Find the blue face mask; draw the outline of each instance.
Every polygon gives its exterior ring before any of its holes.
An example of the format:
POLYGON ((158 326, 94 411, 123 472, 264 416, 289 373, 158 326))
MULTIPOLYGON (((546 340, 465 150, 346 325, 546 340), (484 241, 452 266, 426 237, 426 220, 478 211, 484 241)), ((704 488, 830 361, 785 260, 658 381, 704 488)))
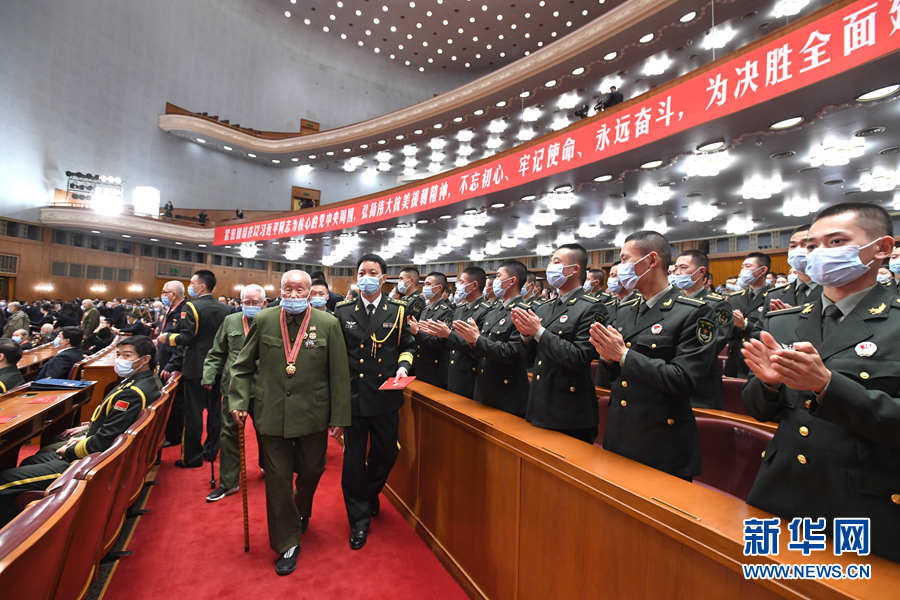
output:
POLYGON ((787 277, 788 283, 792 283, 797 280, 798 277, 796 273, 789 273, 787 277))
POLYGON ((900 274, 900 260, 896 260, 894 261, 890 261, 888 267, 891 272, 895 274, 900 274))
POLYGON ((406 280, 400 280, 397 285, 397 289, 400 294, 406 294, 408 287, 405 281, 406 280))
POLYGON ((357 285, 360 291, 364 295, 374 295, 380 288, 380 278, 372 276, 362 276, 357 278, 357 285))
POLYGON ((694 272, 689 274, 684 274, 680 275, 672 274, 668 277, 670 285, 672 285, 682 290, 687 290, 694 286, 697 282, 693 280, 694 272))
POLYGON ((622 287, 619 282, 618 277, 610 277, 608 281, 608 292, 611 294, 617 294, 622 291, 622 287))
POLYGON ((498 278, 493 279, 492 290, 495 297, 499 299, 502 299, 504 295, 503 281, 498 278))
POLYGON ((114 370, 117 375, 122 378, 126 378, 134 373, 133 361, 128 360, 120 358, 116 358, 114 365, 114 370))
POLYGON ((253 319, 260 311, 263 308, 259 306, 242 306, 241 308, 243 315, 249 319, 253 319))
POLYGON ((635 271, 635 266, 646 258, 650 254, 648 254, 632 263, 620 263, 617 270, 617 274, 619 282, 624 289, 629 291, 633 290, 640 279, 649 272, 649 269, 640 275, 637 275, 635 271))
POLYGON ((459 304, 465 301, 468 294, 467 289, 468 285, 461 282, 457 282, 457 286, 454 295, 453 299, 455 304, 459 304))
MULTIPOLYGON (((878 274, 876 277, 876 281, 879 283, 887 283, 893 280, 893 274, 878 274)), ((16 339, 14 336, 13 340, 16 341, 16 339)))
POLYGON ((18 344, 18 342, 19 344, 22 340, 21 336, 12 336, 12 341, 18 344))
POLYGON ((553 287, 557 289, 561 288, 566 282, 570 276, 567 276, 563 274, 564 269, 574 265, 564 265, 557 263, 549 265, 546 270, 547 281, 553 287))
POLYGON ((435 294, 434 287, 427 285, 423 286, 422 295, 426 300, 430 300, 434 298, 435 294))
POLYGON ((806 275, 820 285, 831 287, 840 287, 856 280, 867 271, 872 262, 863 265, 859 257, 860 250, 873 244, 877 239, 863 246, 849 245, 834 247, 819 247, 809 253, 807 260, 806 275))
POLYGON ((168 308, 171 304, 171 302, 168 296, 161 296, 161 301, 164 306, 168 308))
POLYGON ((315 297, 311 297, 309 300, 310 305, 315 308, 322 308, 326 306, 327 302, 327 297, 317 296, 315 297))
POLYGON ((789 250, 787 257, 788 264, 795 270, 799 272, 805 272, 807 261, 807 251, 805 247, 799 246, 789 250))
POLYGON ((582 286, 585 293, 590 293, 593 289, 591 284, 591 280, 586 280, 582 286))
POLYGON ((197 297, 199 295, 198 294, 193 285, 189 285, 187 291, 188 295, 193 298, 197 297))
POLYGON ((725 287, 728 291, 735 292, 741 291, 742 288, 739 285, 730 283, 726 283, 725 287))
POLYGON ((308 298, 282 298, 281 305, 288 314, 298 314, 304 312, 308 306, 308 298))
POLYGON ((737 283, 740 288, 749 288, 752 283, 756 279, 756 275, 755 275, 760 268, 759 267, 755 269, 742 269, 739 275, 737 283))
POLYGON ((53 343, 54 347, 59 347, 61 343, 61 341, 59 337, 55 337, 53 343))

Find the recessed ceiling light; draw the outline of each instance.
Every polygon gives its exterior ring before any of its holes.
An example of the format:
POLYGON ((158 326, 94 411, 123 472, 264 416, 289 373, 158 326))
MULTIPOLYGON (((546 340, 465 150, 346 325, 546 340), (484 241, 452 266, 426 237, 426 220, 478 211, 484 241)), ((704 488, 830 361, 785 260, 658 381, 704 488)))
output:
POLYGON ((500 108, 505 107, 507 103, 505 100, 501 100, 496 103, 495 106, 500 108))
POLYGON ((290 18, 292 15, 291 16, 291 11, 287 10, 285 10, 284 13, 283 13, 286 18, 290 18))
POLYGON ((654 160, 645 163, 640 166, 640 168, 645 169, 652 169, 657 168, 663 165, 663 160, 654 160))
POLYGON ((900 85, 896 84, 884 87, 883 87, 858 96, 856 99, 863 102, 879 100, 889 96, 895 93, 900 89, 900 85))
POLYGON ((278 159, 273 159, 270 161, 274 164, 280 164, 280 160, 278 159))
POLYGON ((494 203, 490 205, 492 209, 493 208, 501 208, 505 207, 505 204, 501 202, 497 202, 499 203, 494 203))
POLYGON ((333 151, 327 151, 326 154, 328 156, 334 156, 335 152, 333 151))
POLYGON ((205 248, 208 246, 205 244, 198 244, 198 247, 205 248))
POLYGON ((366 149, 368 148, 368 144, 367 144, 363 143, 365 144, 360 144, 359 147, 361 149, 366 149))
POLYGON ((150 241, 154 242, 158 242, 159 240, 156 238, 149 238, 150 241))
POLYGON ((311 24, 311 20, 309 18, 305 18, 304 20, 304 24, 306 25, 310 25, 311 24))
POLYGON ((414 134, 417 135, 421 135, 423 132, 423 130, 421 129, 416 129, 415 131, 414 129, 414 134))
POLYGON ((299 162, 300 159, 297 157, 292 157, 291 160, 293 162, 299 162))
POLYGON ((402 134, 399 134, 395 136, 395 139, 399 141, 404 139, 406 137, 402 134))
POLYGON ((544 83, 544 86, 550 88, 548 87, 553 87, 558 84, 555 78, 544 83))
POLYGON ((437 123, 433 125, 434 130, 435 129, 440 129, 444 126, 443 125, 442 123, 437 123))
POLYGON ((796 116, 790 118, 779 121, 770 125, 770 129, 774 130, 778 130, 785 129, 795 126, 802 122, 805 119, 801 116, 796 116))
POLYGON ((478 109, 473 112, 473 113, 475 116, 479 116, 483 115, 485 111, 482 109, 478 109))
POLYGON ((102 233, 101 232, 97 230, 91 230, 91 233, 98 234, 102 233))
POLYGON ((574 188, 574 186, 570 184, 564 184, 554 188, 554 192, 559 193, 566 193, 571 192, 574 188))
POLYGON ((520 200, 525 201, 532 201, 536 199, 536 195, 530 194, 529 195, 525 195, 520 198, 520 200))
POLYGON ((577 67, 571 71, 571 74, 577 76, 582 74, 586 71, 584 67, 577 67))
POLYGON ((379 139, 377 142, 377 144, 382 145, 386 144, 386 140, 384 139, 379 139))
POLYGON ((655 35, 652 33, 648 33, 639 38, 639 42, 644 44, 648 43, 654 39, 655 35))
POLYGON ((426 224, 430 221, 427 219, 420 219, 416 221, 419 224, 426 224))
POLYGON ((604 182, 608 181, 612 179, 612 176, 608 174, 604 175, 601 175, 594 178, 593 177, 593 181, 598 182, 604 182))
POLYGON ((519 95, 519 97, 524 98, 526 98, 530 96, 530 91, 525 90, 527 91, 522 91, 519 95))
POLYGON ((452 215, 446 214, 439 216, 439 219, 444 220, 448 220, 453 218, 452 215))
POLYGON ((183 243, 179 241, 178 241, 173 242, 177 245, 183 245, 183 243))
POLYGON ((611 61, 615 59, 618 55, 616 51, 612 51, 604 55, 603 59, 607 61, 611 61))
POLYGON ((206 142, 206 140, 202 138, 196 138, 196 142, 201 144, 205 144, 206 142))
POLYGON ((454 116, 453 122, 459 123, 460 122, 464 119, 463 118, 459 116, 455 117, 454 116))
POLYGON ((679 20, 682 23, 687 23, 695 19, 697 15, 696 11, 690 11, 682 16, 679 20))
POLYGON ((724 140, 717 140, 709 142, 697 146, 696 150, 699 152, 716 152, 723 149, 725 146, 724 140))
POLYGON ((126 234, 121 234, 121 237, 126 238, 130 238, 133 236, 126 234))
POLYGON ((247 156, 250 158, 256 158, 256 154, 252 153, 248 153, 247 156))
POLYGON ((307 156, 311 160, 312 160, 316 159, 317 155, 313 154, 311 154, 307 156))
POLYGON ((226 145, 222 147, 224 148, 223 149, 227 151, 231 151, 232 149, 232 147, 226 145))

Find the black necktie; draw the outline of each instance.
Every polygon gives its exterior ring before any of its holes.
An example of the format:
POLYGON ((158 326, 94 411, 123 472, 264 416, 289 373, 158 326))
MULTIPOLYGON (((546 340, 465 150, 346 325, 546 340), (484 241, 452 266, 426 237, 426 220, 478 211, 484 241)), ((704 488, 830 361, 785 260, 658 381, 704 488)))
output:
POLYGON ((367 308, 367 310, 369 318, 373 316, 375 309, 376 308, 374 304, 369 304, 367 308))
POLYGON ((804 303, 806 299, 807 291, 807 287, 803 282, 798 282, 796 289, 796 297, 798 303, 804 303))
POLYGON ((843 313, 835 304, 831 304, 824 309, 823 313, 822 328, 823 340, 827 340, 829 336, 834 330, 836 328, 843 313))
POLYGON ((640 303, 638 313, 639 317, 640 316, 644 315, 649 309, 649 304, 648 306, 647 302, 642 300, 640 303))

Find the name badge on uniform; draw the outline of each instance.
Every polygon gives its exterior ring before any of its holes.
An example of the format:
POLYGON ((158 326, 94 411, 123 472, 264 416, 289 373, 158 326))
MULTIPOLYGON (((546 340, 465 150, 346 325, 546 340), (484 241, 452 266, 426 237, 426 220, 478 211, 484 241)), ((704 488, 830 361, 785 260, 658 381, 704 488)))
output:
POLYGON ((559 319, 560 323, 564 323, 567 322, 568 319, 568 315, 563 314, 559 319))
POLYGON ((502 318, 498 323, 498 325, 503 325, 505 322, 505 318, 502 318))
POLYGON ((761 306, 756 309, 760 312, 763 312, 764 308, 765 307, 761 306))
POLYGON ((861 342, 855 346, 855 351, 858 356, 863 357, 869 357, 875 354, 877 350, 877 345, 873 342, 861 342))
POLYGON ((654 334, 660 334, 662 330, 662 325, 658 323, 651 326, 651 333, 654 334))

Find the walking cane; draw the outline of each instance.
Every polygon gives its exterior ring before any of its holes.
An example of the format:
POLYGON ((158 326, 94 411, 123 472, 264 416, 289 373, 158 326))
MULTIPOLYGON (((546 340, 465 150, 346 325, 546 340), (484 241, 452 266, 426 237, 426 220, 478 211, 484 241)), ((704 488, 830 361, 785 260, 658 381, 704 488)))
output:
POLYGON ((245 452, 245 434, 244 421, 241 419, 236 419, 239 430, 239 447, 240 469, 240 484, 242 496, 243 527, 244 537, 244 551, 249 553, 249 525, 248 506, 247 483, 246 457, 245 452))

